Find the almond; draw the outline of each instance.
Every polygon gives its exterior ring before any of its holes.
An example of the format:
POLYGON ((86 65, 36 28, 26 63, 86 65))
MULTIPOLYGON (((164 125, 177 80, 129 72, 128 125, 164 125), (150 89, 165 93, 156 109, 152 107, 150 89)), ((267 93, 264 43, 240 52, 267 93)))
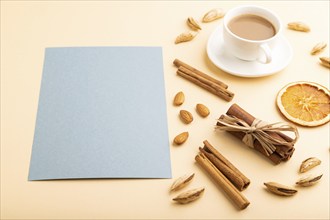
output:
POLYGON ((202 104, 197 104, 196 106, 196 110, 200 116, 205 117, 207 117, 210 113, 209 109, 204 105, 202 104))
POLYGON ((295 195, 298 191, 295 189, 291 187, 274 182, 268 182, 263 184, 268 188, 268 190, 271 192, 278 195, 285 196, 291 196, 295 195))
POLYGON ((187 31, 187 32, 182 33, 176 37, 175 42, 175 44, 177 44, 190 41, 197 35, 196 31, 195 33, 187 31))
POLYGON ((187 132, 183 132, 181 133, 174 138, 173 142, 178 145, 180 145, 184 143, 188 138, 189 137, 189 133, 187 132))
POLYGON ((178 197, 173 198, 173 200, 181 204, 186 204, 194 201, 198 199, 203 195, 205 188, 201 187, 201 188, 192 189, 182 193, 177 196, 178 197))
POLYGON ((302 173, 306 172, 315 167, 321 164, 321 160, 315 157, 310 157, 303 161, 300 167, 299 172, 302 173))
POLYGON ((327 46, 328 45, 324 42, 319 42, 321 43, 318 43, 313 47, 311 51, 311 55, 315 55, 323 51, 327 46))
POLYGON ((181 91, 179 92, 175 95, 173 103, 175 106, 179 106, 183 104, 185 100, 185 96, 183 92, 181 91))
POLYGON ((183 122, 187 124, 191 123, 193 121, 193 117, 191 113, 188 111, 184 110, 180 110, 180 116, 183 122))
POLYGON ((292 30, 304 32, 308 32, 310 31, 310 27, 306 24, 302 22, 292 22, 288 23, 288 28, 292 30))
POLYGON ((307 186, 311 186, 319 182, 321 178, 324 175, 322 174, 320 175, 311 175, 303 177, 295 183, 298 184, 296 185, 307 187, 307 186))
POLYGON ((320 60, 322 65, 326 67, 330 68, 330 58, 328 57, 321 57, 319 58, 320 60))
POLYGON ((202 30, 199 24, 191 17, 190 16, 187 20, 187 24, 191 29, 195 31, 202 30))
POLYGON ((215 9, 213 9, 206 13, 203 17, 202 21, 206 23, 209 22, 213 21, 220 18, 224 17, 225 13, 223 9, 219 8, 215 9))
POLYGON ((172 185, 170 191, 178 191, 178 190, 183 188, 187 186, 192 180, 195 174, 193 173, 191 174, 182 176, 176 180, 175 181, 172 185))

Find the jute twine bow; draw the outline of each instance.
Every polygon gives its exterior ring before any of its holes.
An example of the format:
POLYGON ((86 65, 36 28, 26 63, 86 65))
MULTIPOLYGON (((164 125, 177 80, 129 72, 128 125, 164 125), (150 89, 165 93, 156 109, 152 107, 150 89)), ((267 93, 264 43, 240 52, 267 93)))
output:
POLYGON ((233 116, 224 115, 218 120, 218 124, 216 129, 224 131, 232 131, 245 132, 245 135, 242 140, 245 144, 254 149, 254 141, 258 140, 262 147, 265 151, 268 156, 272 154, 276 149, 275 145, 293 146, 299 138, 299 134, 297 128, 293 125, 288 124, 283 122, 272 123, 270 124, 259 119, 255 119, 251 125, 251 126, 244 121, 233 116), (271 132, 280 133, 281 131, 285 131, 294 132, 295 138, 291 141, 286 141, 280 140, 269 135, 267 132, 271 132))

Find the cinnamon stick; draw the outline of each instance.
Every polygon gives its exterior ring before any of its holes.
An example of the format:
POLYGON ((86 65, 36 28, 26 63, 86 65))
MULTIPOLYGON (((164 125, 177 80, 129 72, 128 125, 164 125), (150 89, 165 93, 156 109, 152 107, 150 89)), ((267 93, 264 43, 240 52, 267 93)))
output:
POLYGON ((195 158, 196 162, 207 172, 216 183, 217 185, 221 187, 231 200, 237 207, 237 208, 241 210, 246 208, 250 203, 234 186, 225 176, 221 173, 203 153, 199 153, 195 158))
POLYGON ((224 83, 216 79, 215 79, 204 73, 199 70, 198 70, 191 66, 178 59, 175 59, 173 62, 175 66, 179 67, 178 68, 182 66, 201 76, 202 77, 211 81, 226 89, 229 88, 227 87, 229 86, 224 83))
POLYGON ((207 157, 222 174, 239 190, 242 191, 244 184, 243 180, 238 176, 228 167, 223 163, 216 157, 213 154, 206 151, 202 148, 198 149, 207 157))
POLYGON ((202 143, 204 143, 204 147, 199 149, 200 150, 225 176, 235 185, 237 189, 241 191, 245 189, 249 186, 250 182, 250 180, 241 172, 226 158, 218 151, 206 140, 202 143))
POLYGON ((204 78, 192 71, 183 66, 180 66, 177 72, 178 75, 188 80, 201 87, 218 96, 226 100, 227 101, 231 101, 233 98, 234 97, 234 93, 231 92, 217 84, 210 80, 206 78, 204 78))

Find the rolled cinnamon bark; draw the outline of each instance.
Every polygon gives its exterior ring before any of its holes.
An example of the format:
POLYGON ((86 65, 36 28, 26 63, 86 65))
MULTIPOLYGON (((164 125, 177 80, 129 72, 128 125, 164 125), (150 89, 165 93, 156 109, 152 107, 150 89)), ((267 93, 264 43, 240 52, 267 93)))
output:
POLYGON ((228 85, 224 83, 223 82, 213 78, 206 74, 200 71, 178 59, 175 59, 173 62, 173 64, 179 68, 181 67, 181 66, 186 68, 187 69, 188 69, 202 77, 209 80, 222 87, 225 89, 229 88, 228 87, 228 85))
MULTIPOLYGON (((273 153, 268 156, 264 149, 258 140, 254 140, 253 148, 261 153, 270 159, 274 164, 278 164, 282 161, 286 161, 290 159, 294 151, 294 145, 292 144, 288 146, 280 145, 275 145, 276 149, 273 153)), ((233 116, 242 120, 246 122, 247 124, 252 125, 253 122, 256 118, 247 112, 236 104, 233 104, 228 110, 226 114, 230 116, 233 116)), ((276 139, 283 141, 292 141, 292 139, 283 133, 267 132, 270 136, 276 139)), ((245 135, 245 133, 244 132, 232 131, 228 131, 229 133, 242 140, 245 135)), ((221 125, 219 124, 217 123, 217 125, 221 125)))
POLYGON ((190 70, 183 66, 180 66, 178 70, 177 69, 177 74, 182 77, 205 89, 214 94, 226 100, 226 101, 230 101, 234 98, 234 93, 231 92, 222 86, 216 83, 208 78, 206 78, 190 70))
POLYGON ((206 140, 202 143, 204 143, 204 147, 199 150, 218 168, 220 172, 221 172, 234 184, 237 189, 241 191, 245 189, 249 186, 250 182, 250 180, 241 172, 226 158, 217 150, 206 140))
POLYGON ((231 200, 237 207, 238 209, 242 210, 246 208, 250 203, 238 189, 221 173, 203 153, 199 153, 195 158, 196 162, 206 171, 215 182, 218 186, 220 186, 231 200))

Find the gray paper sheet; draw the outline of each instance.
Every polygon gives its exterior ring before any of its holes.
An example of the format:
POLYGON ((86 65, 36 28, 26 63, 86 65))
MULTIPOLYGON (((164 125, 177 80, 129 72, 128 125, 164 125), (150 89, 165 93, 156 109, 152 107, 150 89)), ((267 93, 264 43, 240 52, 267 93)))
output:
POLYGON ((171 178, 171 171, 164 82, 162 52, 162 48, 158 47, 69 47, 65 48, 46 48, 45 56, 33 146, 28 180, 92 178, 171 178))

